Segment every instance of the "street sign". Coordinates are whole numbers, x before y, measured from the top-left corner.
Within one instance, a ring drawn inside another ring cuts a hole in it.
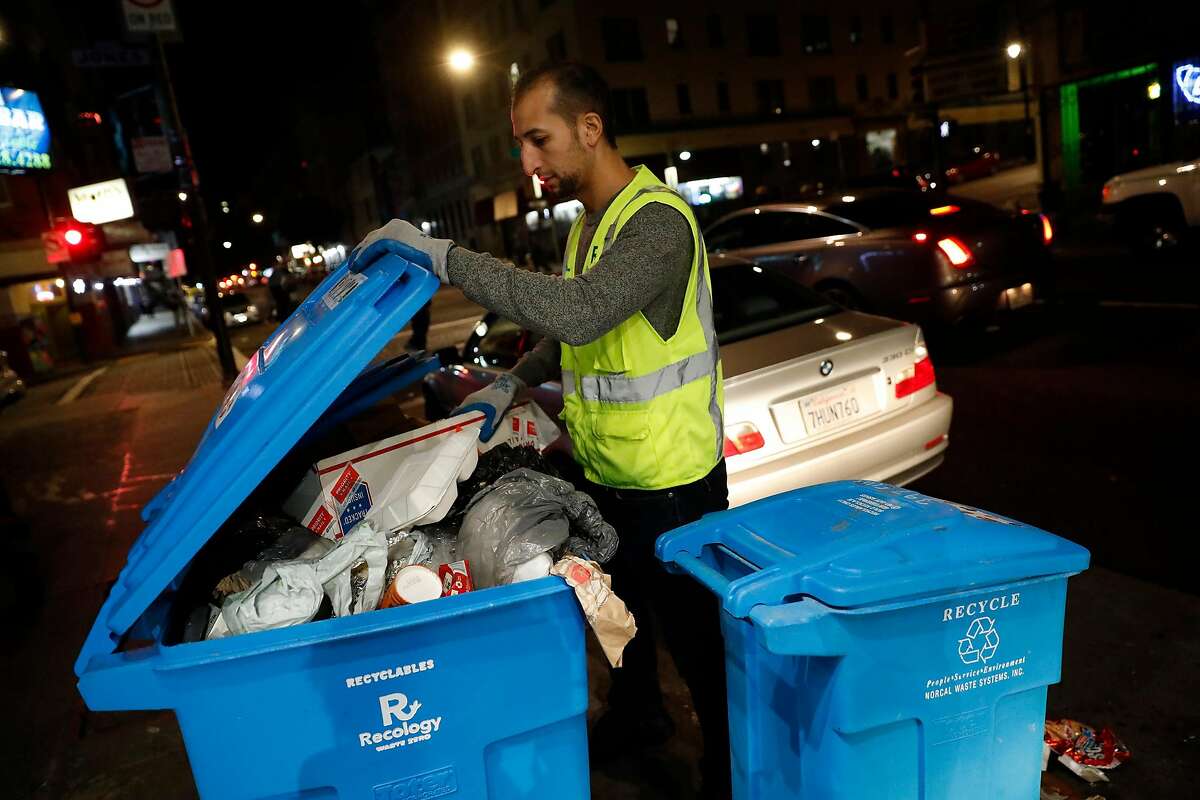
[[[91,48],[71,50],[73,63],[76,67],[85,68],[134,67],[143,67],[151,65],[149,54],[145,49],[123,47],[114,42],[102,42]]]
[[[37,93],[19,88],[1,87],[0,92],[0,172],[14,172],[18,174],[27,170],[47,170],[51,169],[50,134]]]
[[[125,21],[127,30],[131,33],[171,33],[177,30],[176,21],[170,0],[122,0]]]
[[[131,142],[135,167],[139,173],[168,173],[172,171],[173,165],[170,147],[165,137],[132,137]]]
[[[69,262],[70,256],[67,244],[63,236],[63,231],[55,230],[44,232],[41,235],[48,265]]]
[[[143,243],[132,245],[129,249],[129,259],[136,263],[147,263],[167,260],[172,248],[167,242],[155,242],[153,243]]]
[[[68,197],[74,218],[79,221],[99,224],[134,217],[134,212],[131,199],[124,179],[117,179],[68,189]]]
[[[187,268],[184,256],[184,251],[179,248],[170,250],[166,264],[167,274],[168,278],[183,278],[187,273]]]

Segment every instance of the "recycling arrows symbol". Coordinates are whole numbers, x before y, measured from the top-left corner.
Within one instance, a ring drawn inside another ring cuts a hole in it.
[[[1000,642],[1000,637],[995,629],[994,622],[991,617],[980,617],[973,620],[968,628],[965,638],[959,639],[958,652],[963,664],[985,663],[993,658]]]

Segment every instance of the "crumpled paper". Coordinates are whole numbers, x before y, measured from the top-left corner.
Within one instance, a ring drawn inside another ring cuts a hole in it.
[[[310,621],[318,611],[325,595],[329,595],[335,616],[342,616],[374,610],[382,593],[387,559],[388,543],[386,534],[363,522],[339,541],[337,547],[318,559],[275,562],[267,565],[260,580],[249,589],[229,596],[222,605],[221,617],[230,635],[286,627]],[[361,560],[367,564],[367,581],[359,606],[352,609],[354,597],[351,581],[351,571]]]
[[[597,563],[572,556],[567,556],[557,562],[551,569],[551,574],[562,577],[574,590],[586,618],[612,667],[622,667],[624,649],[637,633],[636,622],[624,603],[611,589],[611,577],[604,572]]]

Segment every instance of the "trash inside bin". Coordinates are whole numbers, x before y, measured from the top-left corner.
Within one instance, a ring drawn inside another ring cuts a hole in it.
[[[891,798],[1013,800],[1039,796],[1046,686],[1059,680],[1067,578],[1087,568],[1089,553],[1080,546],[1013,520],[880,483],[855,480],[800,489],[702,519],[658,538],[657,555],[670,569],[689,573],[719,596],[726,654],[734,798]]]
[[[394,256],[376,263],[360,276],[341,269],[330,276],[250,359],[221,404],[185,470],[142,511],[148,524],[134,546],[75,663],[80,692],[92,710],[173,709],[177,715],[198,789],[205,798],[567,798],[590,797],[586,739],[587,684],[582,616],[571,588],[552,577],[414,604],[186,644],[172,632],[173,607],[206,542],[237,513],[246,513],[247,499],[304,437],[437,368],[436,359],[401,358],[364,372],[364,368],[438,288],[436,277]],[[257,539],[240,548],[234,569],[263,549]],[[224,565],[206,578],[209,589],[232,568]],[[452,431],[472,425],[470,416],[445,422]]]

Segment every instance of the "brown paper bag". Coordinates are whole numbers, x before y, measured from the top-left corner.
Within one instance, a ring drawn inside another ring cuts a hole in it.
[[[552,567],[551,574],[561,576],[575,591],[577,599],[605,654],[613,668],[622,666],[623,650],[637,632],[635,621],[625,604],[611,589],[611,579],[598,564],[571,555],[562,559]]]

